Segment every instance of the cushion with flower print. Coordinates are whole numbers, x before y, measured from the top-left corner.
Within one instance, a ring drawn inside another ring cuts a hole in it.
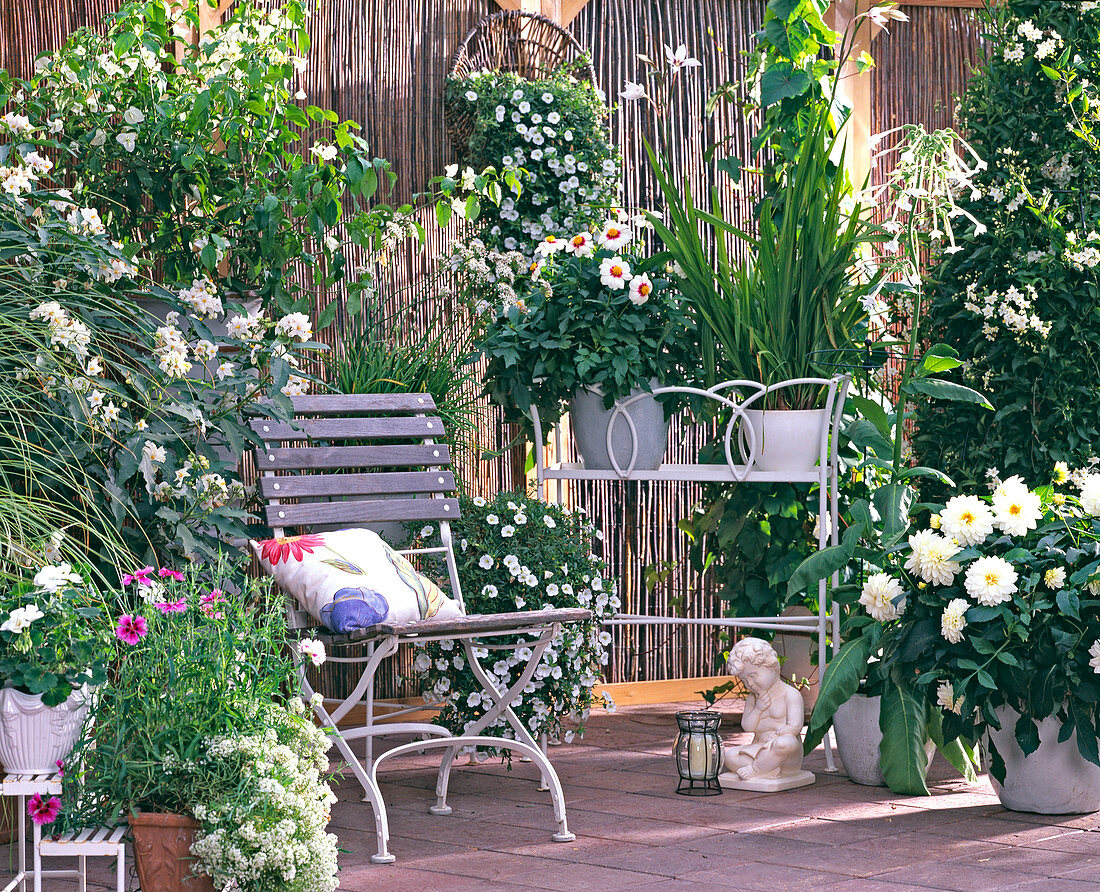
[[[269,539],[250,542],[262,568],[316,620],[335,633],[348,633],[384,622],[403,623],[432,618],[451,618],[463,615],[462,607],[420,572],[401,554],[389,546],[372,530],[348,529],[314,534]]]

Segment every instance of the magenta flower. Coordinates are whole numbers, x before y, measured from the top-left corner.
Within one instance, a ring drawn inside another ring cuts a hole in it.
[[[203,594],[200,598],[200,607],[205,615],[209,618],[216,619],[221,619],[224,615],[215,605],[225,602],[224,592],[219,588],[214,588],[209,593]]]
[[[176,601],[155,602],[154,606],[164,614],[185,612],[187,608],[186,598],[181,598]]]
[[[162,578],[167,578],[169,577],[177,581],[184,581],[185,576],[182,572],[161,567],[157,574]]]
[[[59,798],[55,796],[45,799],[40,795],[36,793],[28,800],[27,811],[34,824],[41,826],[53,823],[57,818],[60,810],[61,802]]]
[[[120,617],[119,625],[116,629],[116,637],[128,644],[134,645],[148,633],[148,627],[145,618],[139,615],[131,615],[127,614]]]
[[[63,760],[59,759],[54,761],[58,771],[56,776],[64,778]]]
[[[150,586],[152,583],[151,576],[154,570],[153,566],[147,566],[136,571],[132,574],[126,574],[122,576],[121,581],[122,585],[126,586],[132,583],[136,583],[143,586]]]

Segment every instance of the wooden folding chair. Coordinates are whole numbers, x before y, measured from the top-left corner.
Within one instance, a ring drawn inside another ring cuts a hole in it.
[[[321,722],[332,731],[336,745],[360,783],[375,815],[378,850],[371,861],[390,864],[388,820],[377,779],[379,765],[400,754],[432,748],[444,748],[431,814],[450,814],[446,799],[452,762],[462,747],[489,747],[509,750],[534,762],[541,772],[542,787],[550,792],[558,828],[552,839],[563,843],[576,838],[567,828],[563,793],[556,772],[510,705],[534,675],[543,654],[564,623],[589,620],[591,612],[578,609],[557,609],[378,625],[352,635],[320,634],[331,652],[351,644],[366,645],[363,656],[328,656],[330,664],[362,663],[362,673],[353,691],[331,712],[327,701],[313,706]],[[294,398],[295,419],[289,423],[261,417],[250,423],[265,445],[256,451],[265,516],[276,537],[283,537],[289,527],[301,532],[407,522],[436,522],[440,528],[441,546],[400,550],[405,555],[441,554],[446,562],[452,597],[462,603],[450,523],[460,515],[455,490],[442,423],[429,394],[311,396]],[[455,735],[442,725],[419,721],[393,721],[422,708],[375,701],[374,680],[382,661],[406,642],[422,643],[446,639],[460,641],[467,661],[492,706],[466,733]],[[505,689],[484,668],[476,652],[530,648],[531,656],[516,681]],[[394,733],[426,737],[374,755],[373,738]],[[289,622],[293,629],[315,628],[316,622],[289,597]],[[357,704],[366,706],[364,726],[343,730],[338,725]],[[502,717],[511,729],[515,739],[486,736],[482,733]],[[314,693],[300,661],[299,673],[304,695],[311,699]],[[356,739],[365,739],[365,756],[359,760],[349,744]]]

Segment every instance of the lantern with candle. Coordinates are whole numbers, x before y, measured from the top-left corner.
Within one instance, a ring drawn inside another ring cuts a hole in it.
[[[708,710],[677,712],[676,716],[679,732],[674,748],[679,778],[677,793],[698,796],[720,795],[722,791],[717,779],[722,763],[721,740],[718,733],[721,717],[720,713]]]

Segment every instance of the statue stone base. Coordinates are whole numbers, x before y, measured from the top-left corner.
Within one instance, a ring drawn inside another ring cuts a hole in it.
[[[761,792],[778,792],[811,785],[816,782],[816,777],[812,772],[805,770],[798,771],[778,777],[755,777],[748,779],[742,779],[735,772],[727,771],[719,774],[718,781],[721,786],[726,789]]]

